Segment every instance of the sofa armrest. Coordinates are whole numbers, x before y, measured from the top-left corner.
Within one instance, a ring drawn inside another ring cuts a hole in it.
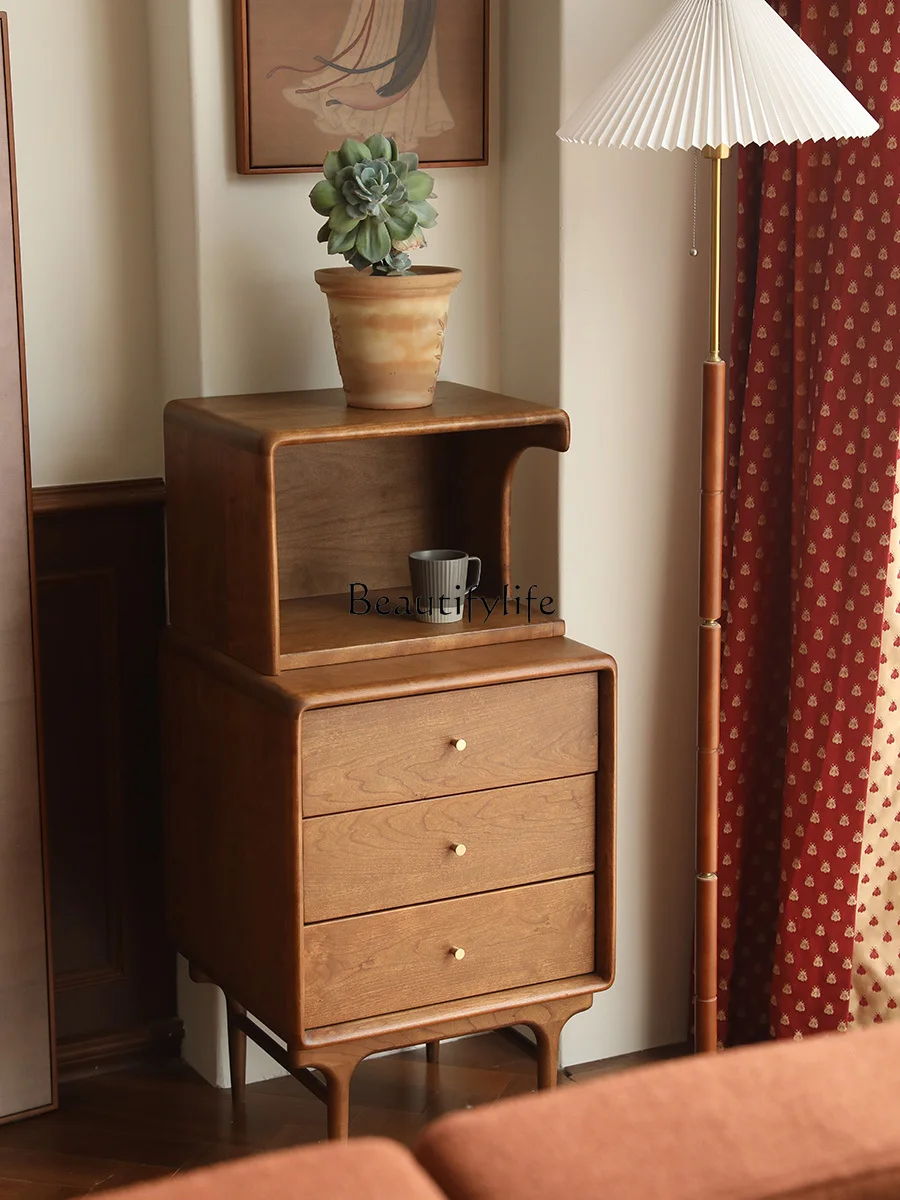
[[[109,1193],[124,1200],[289,1200],[444,1200],[439,1190],[418,1167],[410,1154],[402,1146],[385,1140],[361,1139],[350,1143],[322,1145],[246,1159],[156,1182]]]
[[[800,1043],[770,1044],[639,1069],[593,1083],[566,1087],[554,1094],[500,1103],[492,1109],[446,1117],[427,1130],[416,1151],[419,1160],[452,1200],[545,1200],[562,1195],[568,1200],[639,1200],[760,1200],[765,1197],[869,1199],[900,1196],[900,1023],[850,1035],[819,1036]]]

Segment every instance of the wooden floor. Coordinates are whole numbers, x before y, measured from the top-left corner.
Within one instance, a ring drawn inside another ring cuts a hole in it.
[[[0,1128],[0,1200],[60,1200],[105,1191],[139,1181],[165,1177],[220,1161],[323,1140],[325,1133],[325,1108],[297,1082],[288,1077],[249,1086],[245,1112],[235,1118],[229,1092],[212,1088],[180,1060],[160,1060],[61,1084],[59,1112]],[[425,1125],[446,1112],[478,1106],[535,1090],[536,1064],[527,1051],[503,1034],[487,1034],[442,1045],[439,1065],[427,1066],[423,1048],[363,1062],[353,1078],[351,1136],[383,1136],[412,1145]],[[560,1076],[561,1087],[683,1052],[678,1046],[577,1068]]]
[[[59,1112],[0,1128],[0,1200],[57,1200],[105,1191],[137,1181],[164,1177],[219,1161],[323,1140],[325,1133],[325,1108],[297,1082],[288,1077],[249,1086],[244,1117],[234,1119],[229,1091],[215,1090],[179,1060],[164,1060],[61,1084]],[[526,1051],[496,1033],[443,1045],[439,1065],[427,1066],[423,1048],[363,1062],[353,1078],[351,1136],[385,1136],[411,1145],[425,1125],[445,1112],[472,1107],[534,1090],[536,1065]]]

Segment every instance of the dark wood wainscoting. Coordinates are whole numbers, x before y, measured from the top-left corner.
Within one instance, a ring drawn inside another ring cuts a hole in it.
[[[176,1017],[174,952],[165,935],[162,891],[160,781],[157,698],[157,643],[165,616],[164,486],[160,480],[35,490],[34,507],[52,926],[59,1060],[62,1071],[148,1050],[177,1049],[181,1027]]]

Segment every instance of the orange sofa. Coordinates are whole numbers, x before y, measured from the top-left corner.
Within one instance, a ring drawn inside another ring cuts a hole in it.
[[[716,1057],[684,1059],[444,1118],[427,1130],[413,1156],[398,1145],[377,1140],[328,1145],[251,1160],[120,1193],[124,1200],[305,1200],[554,1200],[633,1200],[645,1197],[655,1200],[812,1200],[878,1200],[900,1197],[900,1022],[871,1031],[742,1049]]]

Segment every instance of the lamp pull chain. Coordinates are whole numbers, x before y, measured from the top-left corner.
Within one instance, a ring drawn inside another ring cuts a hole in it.
[[[693,192],[692,215],[692,236],[690,254],[691,258],[696,258],[699,252],[697,246],[697,227],[698,205],[698,182],[699,150],[693,149]]]

